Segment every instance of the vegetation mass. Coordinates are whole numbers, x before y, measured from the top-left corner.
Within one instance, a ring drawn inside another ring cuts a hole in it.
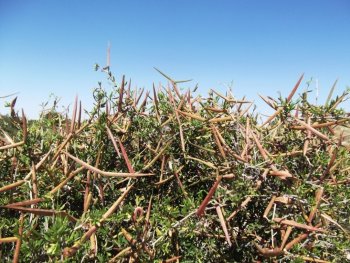
[[[160,72],[169,82],[168,86],[154,87],[148,91],[131,88],[131,81],[116,81],[108,66],[102,69],[111,84],[110,92],[100,84],[93,92],[94,108],[82,119],[82,107],[77,98],[71,113],[58,111],[58,103],[47,104],[39,119],[27,121],[24,113],[18,114],[15,108],[16,98],[9,104],[10,114],[0,118],[0,258],[5,262],[147,262],[343,262],[350,259],[350,187],[349,128],[349,115],[339,107],[349,96],[348,90],[332,100],[333,87],[324,106],[309,103],[307,89],[297,97],[302,75],[287,98],[261,97],[275,112],[262,123],[251,101],[236,98],[229,92],[224,95],[212,89],[206,98],[195,95],[196,89],[183,90],[180,86],[182,81],[176,81]]]

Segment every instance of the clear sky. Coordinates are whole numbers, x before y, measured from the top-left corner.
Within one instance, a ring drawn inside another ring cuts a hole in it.
[[[99,80],[106,83],[104,74],[92,71],[94,62],[105,66],[107,42],[111,41],[111,67],[117,78],[123,74],[139,87],[151,87],[152,83],[167,82],[152,67],[157,67],[175,79],[194,79],[191,83],[184,84],[183,87],[193,87],[198,83],[200,93],[205,95],[211,87],[225,92],[225,86],[232,82],[234,95],[241,97],[245,95],[262,105],[257,93],[270,96],[287,95],[301,74],[305,71],[305,80],[300,87],[304,88],[307,80],[318,79],[321,103],[334,82],[339,77],[336,93],[341,93],[350,83],[350,0],[338,0],[250,1],[206,0],[122,1],[34,0],[30,1],[0,0],[0,97],[18,91],[18,107],[23,107],[26,113],[32,117],[37,115],[43,102],[53,93],[61,98],[64,105],[72,103],[77,93],[86,107],[92,104],[91,92]],[[8,112],[3,106],[6,99],[0,99],[0,113]],[[315,89],[316,80],[310,86]]]

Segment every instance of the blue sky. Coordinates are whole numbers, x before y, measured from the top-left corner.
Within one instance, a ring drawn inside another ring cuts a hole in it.
[[[265,109],[257,94],[277,96],[279,91],[286,97],[301,74],[305,71],[305,80],[300,87],[304,88],[307,80],[318,79],[320,94],[319,102],[323,101],[334,81],[339,78],[336,93],[341,93],[350,83],[350,2],[345,0],[271,1],[205,1],[171,0],[165,1],[100,1],[36,0],[30,1],[0,0],[0,97],[18,91],[18,107],[23,108],[30,117],[36,117],[42,104],[52,92],[60,98],[63,105],[70,105],[77,93],[87,109],[92,105],[91,92],[100,80],[108,86],[102,73],[93,71],[94,62],[105,66],[107,42],[111,41],[111,67],[117,78],[123,74],[139,87],[151,87],[152,83],[167,82],[152,67],[156,67],[176,79],[193,79],[191,83],[183,84],[184,89],[199,84],[199,93],[205,95],[211,87],[224,92],[228,84],[233,83],[233,93],[238,97],[246,96]],[[4,106],[5,99],[0,99],[0,113],[6,113]],[[315,88],[315,80],[310,87]]]

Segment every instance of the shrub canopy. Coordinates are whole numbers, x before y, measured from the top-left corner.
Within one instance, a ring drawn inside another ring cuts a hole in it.
[[[24,262],[55,262],[61,260],[72,262],[241,262],[256,262],[274,260],[299,262],[310,261],[318,262],[339,261],[349,258],[350,193],[349,182],[350,161],[347,141],[349,117],[338,105],[348,97],[348,91],[320,107],[308,102],[308,91],[298,97],[296,92],[301,82],[302,76],[288,97],[276,99],[261,97],[276,113],[262,121],[254,111],[252,102],[235,99],[230,92],[224,95],[212,90],[207,97],[196,96],[193,90],[182,91],[180,83],[163,74],[170,81],[167,87],[154,87],[148,91],[132,89],[124,77],[119,85],[108,67],[103,69],[113,87],[108,93],[100,83],[93,93],[95,105],[83,121],[81,103],[76,99],[70,118],[57,110],[57,103],[43,112],[38,120],[27,121],[24,114],[17,115],[14,102],[10,103],[10,116],[1,117],[0,174],[0,257],[8,261],[14,258]]]

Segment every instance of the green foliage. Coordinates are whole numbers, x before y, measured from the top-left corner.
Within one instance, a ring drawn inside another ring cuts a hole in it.
[[[272,103],[279,112],[267,125],[262,126],[257,122],[259,116],[246,110],[250,102],[240,101],[228,94],[224,96],[212,90],[207,98],[192,95],[194,91],[180,94],[178,83],[162,73],[171,83],[172,89],[160,87],[149,93],[131,89],[127,82],[119,84],[107,66],[102,69],[112,87],[111,92],[100,82],[93,92],[94,106],[85,119],[73,112],[82,112],[77,103],[72,111],[58,112],[58,98],[54,97],[53,106],[45,102],[39,119],[26,122],[15,114],[1,117],[0,158],[0,238],[21,237],[20,262],[108,262],[162,262],[179,256],[181,262],[255,262],[259,261],[304,262],[307,257],[338,262],[349,256],[350,195],[349,184],[349,150],[338,143],[340,137],[333,133],[333,128],[350,124],[346,112],[336,107],[347,99],[348,91],[328,102],[326,106],[313,105],[307,100],[308,91],[295,100],[280,99]],[[0,256],[4,262],[12,261],[17,242],[0,244]],[[293,223],[290,234],[285,241],[285,251],[271,256],[270,251],[280,247],[288,226],[281,218]],[[203,203],[214,183],[221,180],[207,204]],[[114,213],[108,211],[126,191],[130,191],[118,204]],[[35,169],[36,181],[33,177],[33,164],[38,165],[47,153],[47,159]],[[139,174],[151,174],[134,178],[129,176],[133,169]],[[125,173],[121,176],[105,176],[104,172]],[[15,143],[23,141],[20,145],[12,147],[6,136]],[[197,216],[198,209],[205,206],[203,216]],[[307,120],[321,135],[317,135],[307,124]],[[224,223],[218,216],[218,205],[224,218]],[[301,234],[305,237],[291,245]],[[29,204],[14,204],[23,201],[33,202]],[[19,219],[23,213],[23,226]],[[101,70],[97,63],[94,70]],[[317,230],[305,230],[316,226]],[[266,210],[270,202],[271,210]],[[322,138],[322,134],[330,139]]]

